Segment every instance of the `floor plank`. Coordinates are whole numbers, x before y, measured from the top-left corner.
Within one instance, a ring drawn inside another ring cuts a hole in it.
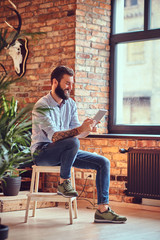
[[[28,224],[24,223],[24,218],[25,212],[23,211],[7,212],[1,213],[2,223],[9,226],[9,236],[8,240],[54,240],[52,239],[61,240],[63,239],[68,240],[125,240],[148,240],[152,239],[156,240],[160,240],[160,212],[143,210],[123,207],[115,206],[114,205],[113,210],[122,215],[127,216],[128,220],[125,224],[116,224],[94,223],[94,217],[95,209],[87,209],[85,203],[80,203],[78,209],[78,219],[74,219],[73,225],[69,225],[69,214],[67,209],[61,204],[57,207],[41,209],[37,209],[37,214],[36,218],[29,217]]]

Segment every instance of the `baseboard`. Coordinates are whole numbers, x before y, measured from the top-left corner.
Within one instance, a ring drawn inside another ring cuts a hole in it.
[[[128,208],[138,209],[152,211],[160,212],[160,207],[158,206],[152,206],[140,204],[130,203],[120,202],[110,201],[110,205],[113,206],[123,207]]]
[[[152,199],[142,198],[142,204],[145,205],[151,206],[160,207],[160,200],[154,199]]]

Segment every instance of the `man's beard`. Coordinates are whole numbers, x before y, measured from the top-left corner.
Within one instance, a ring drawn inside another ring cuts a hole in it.
[[[58,83],[58,85],[56,89],[55,90],[56,95],[61,98],[61,99],[66,100],[70,97],[70,92],[68,89],[66,93],[65,91],[67,90],[63,90],[60,85],[60,83]]]

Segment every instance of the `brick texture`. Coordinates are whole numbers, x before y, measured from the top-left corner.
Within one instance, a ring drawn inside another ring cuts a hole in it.
[[[35,32],[42,31],[46,33],[34,39],[28,38],[29,55],[27,60],[26,73],[21,81],[11,86],[7,96],[13,95],[21,102],[36,102],[39,98],[48,93],[50,86],[50,76],[51,72],[57,65],[62,64],[72,67],[75,71],[75,83],[72,96],[77,103],[81,123],[87,116],[93,116],[99,108],[109,108],[109,64],[110,48],[109,44],[110,30],[111,0],[29,0],[14,0],[22,19],[22,31]],[[100,138],[88,138],[86,139],[81,139],[81,149],[92,152],[96,152],[108,158],[111,163],[111,171],[110,200],[130,202],[137,202],[134,198],[126,196],[127,168],[127,155],[119,153],[119,148],[138,147],[142,148],[149,147],[160,147],[160,142],[155,140],[144,140]],[[0,26],[11,31],[4,22],[4,19],[14,26],[18,26],[16,16],[5,6],[9,6],[8,0],[0,1]],[[87,170],[76,169],[83,174],[81,179],[76,179],[76,184],[79,194],[86,183],[85,190],[81,196],[93,199],[93,180],[89,180],[85,181],[84,174]],[[15,76],[13,64],[11,57],[3,50],[0,57],[0,61],[5,67],[8,72]],[[46,177],[45,186],[46,191],[56,191],[57,185],[58,177],[51,174]],[[102,121],[98,128],[98,133],[107,133],[107,122],[108,118],[106,116]]]
[[[20,0],[13,0],[22,18],[22,26],[21,30],[34,33],[37,32],[45,32],[45,34],[41,35],[34,39],[27,37],[29,41],[28,42],[29,54],[26,66],[26,73],[21,81],[16,84],[11,86],[10,94],[15,96],[19,101],[30,102],[35,102],[42,96],[48,93],[50,86],[50,75],[52,70],[59,64],[67,65],[75,70],[75,20],[76,0],[67,0],[69,1],[59,0],[54,1],[48,0],[44,1],[44,0],[37,1],[33,0],[27,1],[29,0],[18,1]],[[0,1],[0,25],[10,31],[10,28],[4,23],[4,19],[13,26],[17,26],[17,19],[12,11],[6,7],[11,5],[6,1]],[[16,77],[12,60],[10,56],[4,51],[4,58],[2,54],[0,59],[7,71]]]
[[[139,144],[143,144],[144,148],[146,148],[146,145],[152,148],[154,147],[159,148],[159,140],[151,140],[153,141],[147,140],[117,139],[107,138],[108,139],[97,138],[95,139],[93,138],[80,139],[80,146],[81,150],[92,152],[96,152],[96,153],[104,156],[110,160],[111,168],[110,175],[111,173],[110,180],[110,186],[109,195],[110,193],[109,200],[114,201],[132,203],[139,203],[139,199],[134,197],[128,196],[126,195],[127,187],[127,154],[121,154],[119,151],[120,148],[124,148],[127,149],[132,146],[133,147],[139,147]],[[90,198],[93,202],[93,192],[95,189],[95,196],[97,199],[97,194],[96,187],[94,190],[94,184],[93,180],[86,179],[84,173],[93,173],[93,170],[77,169],[75,167],[75,172],[81,172],[81,178],[76,178],[76,188],[81,197]],[[45,191],[56,191],[57,187],[57,181],[60,179],[56,177],[58,176],[53,176],[50,174],[47,179],[45,187]]]
[[[109,66],[108,62],[109,56],[109,50],[108,43],[109,45],[110,25],[110,15],[111,11],[110,6],[110,1],[106,1],[106,5],[102,6],[102,1],[92,0],[94,1],[81,1],[77,1],[76,18],[76,47],[75,51],[76,59],[75,67],[76,73],[75,94],[75,98],[79,111],[79,117],[82,122],[86,116],[90,117],[94,115],[99,108],[108,108],[108,94],[109,90],[108,87],[109,83],[106,79],[106,76],[109,80],[108,73],[109,75]],[[106,119],[104,118],[98,128],[98,133],[106,133]]]
[[[111,166],[110,188],[110,198],[108,199],[115,201],[122,201],[130,203],[136,203],[140,200],[133,197],[129,196],[126,195],[126,190],[127,190],[126,186],[127,182],[127,154],[123,154],[119,153],[119,149],[122,148],[128,149],[130,147],[137,147],[141,146],[142,149],[147,147],[154,148],[159,148],[159,140],[148,140],[118,139],[106,138],[108,139],[96,138],[97,139],[91,138],[81,139],[81,149],[86,151],[95,152],[104,156],[110,160]],[[80,179],[78,179],[78,182],[76,179],[76,185],[80,183]],[[93,182],[90,182],[90,190],[92,186],[93,188]],[[80,169],[76,169],[77,172]]]

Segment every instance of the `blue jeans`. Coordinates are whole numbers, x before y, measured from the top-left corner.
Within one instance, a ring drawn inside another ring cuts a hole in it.
[[[60,177],[64,179],[70,178],[71,174],[71,167],[73,166],[77,168],[86,169],[93,169],[97,171],[96,178],[97,195],[98,199],[98,204],[109,204],[109,195],[110,173],[110,163],[108,159],[104,157],[97,154],[84,151],[78,149],[80,145],[78,139],[73,137],[74,138],[68,138],[55,142],[57,143],[52,143],[46,144],[42,143],[42,145],[39,150],[36,151],[36,154],[33,155],[35,164],[42,166],[57,166],[57,165],[61,166]]]

